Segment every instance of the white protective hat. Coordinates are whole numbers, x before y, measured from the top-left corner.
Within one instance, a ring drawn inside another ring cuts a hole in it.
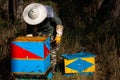
[[[44,22],[44,20],[47,16],[47,10],[45,6],[39,3],[31,3],[33,4],[29,4],[24,10],[22,15],[25,22],[31,25],[36,25],[42,22],[43,20]]]

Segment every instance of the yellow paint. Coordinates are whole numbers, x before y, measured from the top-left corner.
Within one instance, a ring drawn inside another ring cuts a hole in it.
[[[95,58],[93,57],[90,57],[86,58],[80,58],[83,60],[93,64],[93,66],[89,67],[85,70],[81,71],[84,72],[95,72]]]
[[[95,58],[93,57],[89,57],[87,58],[81,58],[81,59],[90,63],[95,64]]]
[[[72,63],[78,59],[76,58],[77,59],[72,59],[70,60],[64,59],[65,71],[65,73],[78,73],[78,71],[72,69],[67,67],[66,66]]]
[[[78,73],[78,71],[72,69],[67,67],[65,67],[65,73]]]
[[[83,60],[92,64],[94,65],[90,67],[89,67],[85,70],[81,71],[84,72],[95,72],[95,58],[93,57],[88,57],[84,58],[77,58],[69,60],[65,59],[64,60],[65,69],[65,73],[79,73],[79,72],[70,68],[66,67],[68,65],[79,59]]]
[[[18,42],[19,41],[25,42],[28,41],[26,42],[30,41],[28,42],[33,41],[31,42],[35,41],[39,41],[42,42],[46,40],[48,37],[44,36],[46,37],[35,36],[31,37],[21,36],[19,36],[17,37],[13,40]]]
[[[45,60],[47,58],[11,58],[14,60]]]
[[[95,65],[94,65],[90,67],[85,70],[81,71],[84,72],[95,72]]]
[[[77,60],[77,57],[76,59],[72,59],[70,60],[64,59],[65,66],[66,66]]]

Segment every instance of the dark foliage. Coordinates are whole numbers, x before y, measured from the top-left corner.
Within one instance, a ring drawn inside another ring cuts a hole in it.
[[[120,22],[120,5],[119,7],[120,1],[118,0],[24,0],[24,6],[32,2],[40,2],[44,4],[50,4],[57,12],[61,18],[63,22],[64,27],[64,33],[62,39],[62,46],[60,52],[59,50],[59,54],[66,53],[74,53],[79,51],[83,47],[85,47],[86,51],[96,54],[96,71],[92,80],[119,80],[120,78],[119,76],[120,74],[120,27],[119,28]],[[6,74],[10,75],[12,75],[7,72],[10,72],[10,66],[8,69],[9,64],[5,64],[8,63],[10,59],[10,55],[9,50],[10,52],[9,46],[9,42],[17,36],[20,35],[25,35],[22,33],[25,33],[26,25],[19,19],[17,19],[15,12],[16,9],[12,7],[14,7],[12,1],[14,2],[15,0],[1,0],[0,3],[0,58],[0,65],[4,65],[5,66],[0,66],[0,72],[6,72]],[[7,4],[7,1],[12,4],[7,8],[4,6]],[[7,11],[10,10],[9,12]]]

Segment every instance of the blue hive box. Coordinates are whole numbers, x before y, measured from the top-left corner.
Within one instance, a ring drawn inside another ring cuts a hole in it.
[[[69,54],[63,54],[62,56],[64,59],[64,67],[65,65],[64,70],[65,74],[70,74],[77,73],[89,75],[89,74],[93,74],[95,71],[95,55],[92,54],[87,52],[81,52],[83,53],[79,52],[81,53]]]
[[[19,57],[19,59],[23,58],[27,58],[25,57],[30,58],[34,58],[32,59],[36,58],[34,59],[38,58],[42,58],[41,59],[46,57],[50,52],[50,37],[28,37],[20,36],[18,37],[14,40],[11,42],[11,57],[14,58],[18,59]]]
[[[50,67],[50,54],[44,59],[25,59],[27,60],[21,59],[12,59],[11,62],[12,63],[11,66],[12,69],[11,69],[13,73],[18,74],[45,74]]]
[[[14,40],[11,42],[11,69],[12,73],[17,74],[45,74],[48,70],[50,67],[50,38],[48,37],[30,37],[20,36],[18,37]]]

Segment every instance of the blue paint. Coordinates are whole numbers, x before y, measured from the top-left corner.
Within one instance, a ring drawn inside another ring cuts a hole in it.
[[[14,44],[21,47],[22,48],[31,52],[43,58],[44,58],[44,46],[42,42],[13,42],[13,44]]]
[[[43,42],[38,41],[40,42],[37,41],[35,42],[36,41],[31,42],[33,41],[24,41],[26,42],[22,41],[18,41],[16,42],[17,41],[13,42],[12,43],[20,47],[33,53],[34,54],[35,54],[43,58],[44,58],[44,43],[49,50],[50,50],[50,37],[49,37]]]
[[[43,60],[26,60],[28,59],[24,60],[20,60],[16,59],[17,60],[13,59],[11,61],[11,68],[12,72],[25,73],[29,73],[27,74],[32,73],[34,73],[39,74],[37,73],[42,74],[43,74],[49,69],[50,65],[50,54]]]
[[[77,60],[66,66],[67,67],[72,68],[70,69],[77,70],[79,72],[81,72],[89,67],[93,65],[93,64],[90,63],[80,59],[77,59]]]
[[[46,47],[50,50],[50,37],[48,37],[48,38],[45,42]]]
[[[85,73],[81,73],[79,74],[84,75],[88,76],[93,75],[94,72],[83,72]]]
[[[48,79],[52,80],[52,77],[53,75],[51,71],[47,76]]]
[[[68,54],[62,54],[62,58],[63,57],[69,60],[71,59],[80,58],[93,57],[94,57],[96,56],[88,52],[81,52],[83,53],[79,52],[81,53]]]
[[[93,75],[94,72],[85,72],[83,73],[84,72],[78,73],[75,74],[71,73],[65,74],[63,75],[67,77],[76,76],[76,74],[78,74],[82,76],[89,76]]]

